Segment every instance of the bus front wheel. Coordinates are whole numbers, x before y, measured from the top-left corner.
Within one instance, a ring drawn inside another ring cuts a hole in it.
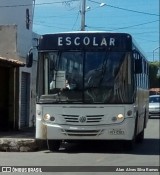
[[[136,137],[136,143],[142,143],[144,139],[144,128]]]
[[[59,140],[47,140],[48,146],[48,148],[49,150],[55,152],[53,151],[58,151],[61,145],[61,141]]]
[[[136,136],[136,143],[142,143],[144,139],[144,130],[146,127],[146,110],[145,112],[143,126],[143,128],[141,132]]]
[[[137,134],[137,117],[136,120],[135,125],[134,132],[132,140],[126,140],[124,144],[124,148],[128,151],[133,150],[134,146],[135,148]]]

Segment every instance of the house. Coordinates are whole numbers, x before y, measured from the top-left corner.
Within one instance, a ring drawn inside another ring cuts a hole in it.
[[[35,0],[4,0],[0,2],[0,64],[0,79],[1,83],[0,88],[0,130],[18,130],[26,127],[30,127],[34,125],[35,109],[35,103],[36,95],[35,91],[36,87],[36,71],[37,55],[35,45],[36,47],[36,39],[37,35],[32,31],[33,15]],[[30,51],[34,52],[33,53],[33,65],[31,68],[27,68],[25,65],[27,53]]]

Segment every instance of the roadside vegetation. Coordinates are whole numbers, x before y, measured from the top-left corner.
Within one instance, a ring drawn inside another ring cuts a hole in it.
[[[160,62],[156,61],[157,62],[150,62],[149,65],[149,87],[152,88],[160,88]]]

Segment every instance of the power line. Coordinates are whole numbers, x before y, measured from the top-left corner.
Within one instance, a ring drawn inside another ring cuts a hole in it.
[[[160,20],[154,20],[156,21],[152,21],[144,23],[134,25],[123,27],[112,29],[107,30],[109,29],[106,30],[110,31],[114,31],[123,29],[135,27],[144,25],[157,22]],[[86,26],[89,28],[98,28],[96,29],[100,28],[98,29],[104,29],[104,27],[96,27]]]
[[[157,31],[153,30],[155,31],[142,32],[132,33],[136,35],[149,34],[147,33],[151,34],[149,33],[155,33],[159,31]]]
[[[156,14],[155,14],[144,12],[134,10],[128,9],[123,8],[109,5],[106,5],[113,8],[114,8],[123,10],[137,13],[149,15],[158,16],[160,15]]]
[[[160,15],[156,14],[150,13],[139,11],[134,10],[130,9],[128,9],[120,7],[110,5],[106,4],[106,6],[113,8],[115,8],[121,10],[132,12],[137,13],[143,14],[156,16],[160,16]],[[101,3],[91,0],[88,1],[98,4],[99,4]]]
[[[35,18],[41,18],[39,19],[46,18],[44,19],[57,18],[62,18],[63,16],[63,20],[65,18],[74,18],[72,17],[78,14],[76,13],[71,13],[69,14],[58,15],[48,16],[36,16],[35,14]],[[79,12],[78,11],[78,13],[79,13]]]
[[[123,27],[114,29],[107,29],[108,32],[109,31],[114,31],[123,29],[135,27],[145,25],[152,23],[154,23],[160,20],[154,20],[156,21],[152,21],[144,23],[134,25],[130,26]],[[39,25],[46,27],[54,27],[63,29],[67,29],[66,28],[60,27],[49,25],[45,25],[44,22],[40,22],[41,23],[35,23],[33,24]],[[97,27],[89,26],[87,25],[86,27],[98,30],[106,30],[104,27]],[[76,22],[75,23],[77,22],[79,15],[77,15]],[[75,24],[74,24],[72,28],[72,31],[75,25]],[[43,25],[41,24],[43,23]]]
[[[71,2],[80,1],[78,0],[65,0],[61,2],[60,1],[54,2],[50,2],[46,3],[48,2],[44,3],[37,3],[33,5],[39,6],[40,5],[44,5],[57,4],[70,3]],[[0,6],[0,8],[4,8],[13,7],[17,7],[30,6],[34,4],[22,4],[20,5],[8,5]]]
[[[73,25],[72,30],[73,30],[78,20],[79,16],[79,11],[76,18],[76,19]]]
[[[34,23],[32,24],[37,25],[45,27],[53,28],[54,26],[54,28],[65,29],[66,30],[67,29],[68,31],[68,28],[63,27],[59,27],[51,25],[45,25],[38,23]]]
[[[152,23],[158,22],[160,20],[154,20],[156,21],[152,21],[144,23],[133,25],[119,28],[113,30],[119,30],[129,28],[140,26]]]

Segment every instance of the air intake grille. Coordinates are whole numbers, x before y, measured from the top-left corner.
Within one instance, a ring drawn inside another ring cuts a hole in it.
[[[103,131],[104,130],[62,130],[62,133],[69,136],[94,136],[101,135]]]
[[[97,123],[101,122],[101,121],[104,116],[105,115],[88,115],[84,116],[74,115],[63,115],[66,123]]]

